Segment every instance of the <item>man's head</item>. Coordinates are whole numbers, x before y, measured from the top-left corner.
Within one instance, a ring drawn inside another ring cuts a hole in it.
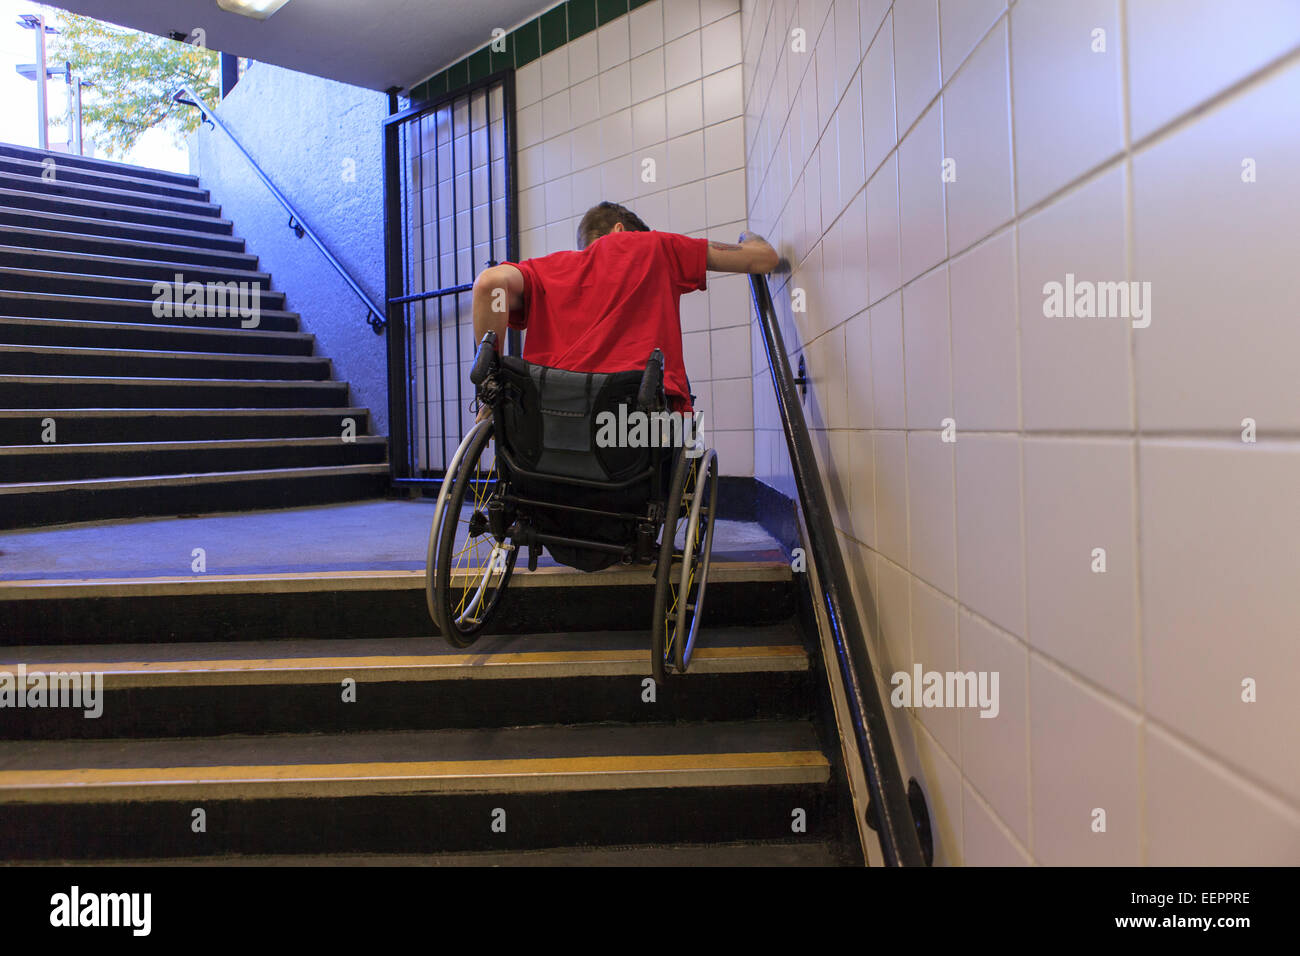
[[[577,239],[578,249],[584,249],[594,240],[612,232],[625,231],[650,231],[648,226],[634,213],[625,207],[616,203],[605,201],[590,208],[584,215],[578,226]]]

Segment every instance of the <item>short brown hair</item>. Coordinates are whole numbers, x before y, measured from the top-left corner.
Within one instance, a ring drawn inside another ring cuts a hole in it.
[[[588,209],[581,220],[577,232],[578,249],[583,249],[593,241],[611,232],[615,224],[622,223],[625,230],[632,231],[650,231],[649,227],[632,211],[621,205],[606,200]]]

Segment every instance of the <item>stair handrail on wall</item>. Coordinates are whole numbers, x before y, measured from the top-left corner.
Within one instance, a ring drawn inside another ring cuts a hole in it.
[[[266,173],[225,124],[196,92],[187,84],[178,90],[172,96],[174,102],[198,108],[203,115],[204,121],[223,132],[250,164],[253,170],[288,213],[290,217],[288,225],[301,237],[305,234],[367,307],[369,313],[366,320],[376,335],[383,334],[386,323],[385,314],[330,251],[319,237],[309,226],[281,190],[277,188]]]
[[[882,701],[872,672],[869,649],[853,602],[846,566],[838,544],[826,490],[823,485],[797,389],[801,382],[793,377],[766,275],[750,274],[750,286],[786,440],[811,558],[816,569],[813,600],[820,600],[833,645],[869,797],[866,823],[877,832],[886,866],[926,866],[928,861],[921,842],[929,842],[928,820],[919,786],[906,786],[893,746]]]

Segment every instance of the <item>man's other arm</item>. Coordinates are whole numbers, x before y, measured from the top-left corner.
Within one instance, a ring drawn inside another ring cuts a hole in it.
[[[472,308],[474,332],[474,340],[477,345],[488,331],[496,331],[500,349],[507,329],[510,312],[524,308],[523,295],[525,284],[522,272],[515,265],[503,264],[485,268],[474,280],[472,295]]]
[[[740,273],[768,273],[779,267],[780,256],[764,238],[751,233],[742,234],[741,243],[731,243],[712,241],[708,242],[707,257],[707,269],[713,271]]]

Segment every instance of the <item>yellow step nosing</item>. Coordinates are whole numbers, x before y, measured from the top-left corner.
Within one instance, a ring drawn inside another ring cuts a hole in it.
[[[189,766],[0,771],[0,804],[12,803],[187,799],[193,795],[216,799],[296,795],[315,796],[396,792],[540,791],[615,789],[766,783],[821,783],[829,779],[829,764],[824,754],[814,749],[734,753],[617,755],[437,761],[402,761],[354,763]]]
[[[74,579],[29,579],[0,581],[0,601],[85,597],[167,596],[193,594],[295,593],[319,591],[424,589],[425,570],[392,569],[183,575]],[[532,572],[517,570],[509,587],[604,586],[628,584],[650,586],[654,578],[648,565],[586,573],[564,567],[546,566]],[[784,561],[729,561],[715,559],[710,571],[710,583],[783,582],[791,579],[790,567]]]
[[[29,672],[101,673],[108,688],[244,684],[331,683],[348,676],[363,682],[445,679],[469,676],[481,677],[524,678],[567,673],[577,677],[587,674],[640,674],[647,666],[648,649],[496,652],[434,655],[396,655],[361,657],[244,658],[175,661],[63,661],[21,662]],[[692,663],[692,673],[719,673],[740,670],[808,670],[807,651],[799,644],[713,647],[697,648]],[[19,662],[0,662],[0,672],[17,667]]]

